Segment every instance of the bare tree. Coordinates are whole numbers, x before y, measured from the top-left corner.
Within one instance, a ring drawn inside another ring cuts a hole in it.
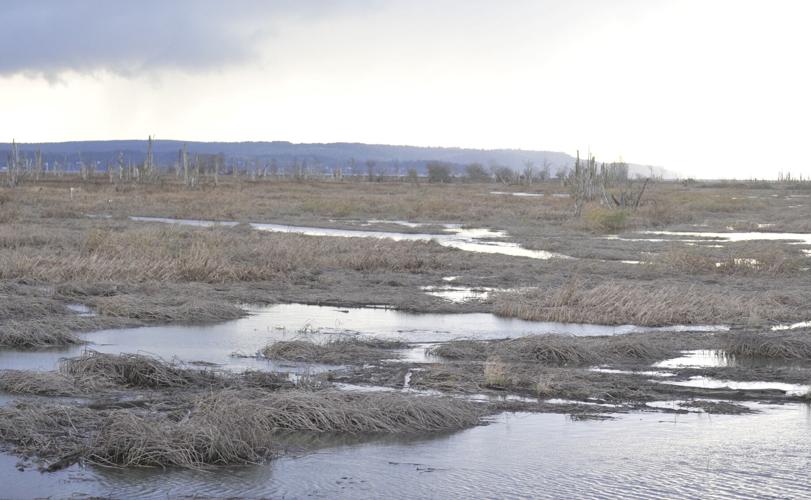
[[[7,163],[7,185],[12,188],[17,186],[19,182],[20,169],[21,165],[18,147],[15,140],[13,138],[11,149]]]
[[[117,160],[118,172],[118,180],[121,181],[124,179],[125,171],[125,166],[124,161],[123,152],[119,152]]]
[[[427,163],[426,166],[428,177],[428,181],[432,183],[449,183],[453,180],[451,174],[452,170],[451,165],[440,162],[433,161]]]
[[[153,140],[151,134],[148,138],[148,145],[146,158],[143,167],[143,171],[139,177],[139,181],[144,181],[148,180],[152,178],[154,174]]]
[[[500,182],[506,185],[514,182],[516,175],[514,170],[509,167],[505,166],[493,165],[491,169],[495,178],[497,182]]]
[[[218,184],[218,179],[220,167],[220,158],[219,156],[215,156],[213,163],[213,175],[214,185],[217,186]]]
[[[35,180],[39,180],[43,170],[43,163],[41,150],[38,149],[35,154],[35,158],[34,171]]]
[[[184,186],[187,188],[193,187],[196,182],[196,175],[194,179],[190,174],[189,163],[187,151],[187,146],[184,144],[183,148],[180,150],[180,154],[179,161],[181,170],[182,170]]]
[[[365,162],[367,169],[367,179],[369,182],[373,182],[374,180],[376,162],[373,160],[368,160]]]
[[[487,171],[483,165],[479,163],[471,163],[465,167],[465,173],[468,181],[473,182],[491,182],[492,178],[491,174]]]
[[[539,180],[544,181],[550,178],[550,169],[551,165],[548,159],[544,158],[543,163],[541,169],[538,174]]]
[[[417,170],[415,167],[410,167],[407,171],[407,178],[410,183],[417,185],[419,184],[419,178]]]
[[[522,179],[525,184],[529,185],[532,183],[534,174],[535,165],[533,161],[527,159],[524,164],[522,175]]]
[[[575,203],[575,216],[580,216],[584,207],[588,203],[599,199],[602,206],[619,209],[637,209],[650,179],[646,179],[638,188],[628,177],[628,169],[627,164],[620,162],[607,165],[603,162],[598,173],[596,158],[591,154],[587,162],[581,162],[578,151],[573,171],[567,176],[566,180]]]
[[[588,202],[594,200],[597,189],[597,180],[596,159],[591,155],[585,165],[580,159],[578,150],[576,158],[574,169],[567,180],[568,182],[571,195],[575,203],[575,216],[580,216],[584,205]]]

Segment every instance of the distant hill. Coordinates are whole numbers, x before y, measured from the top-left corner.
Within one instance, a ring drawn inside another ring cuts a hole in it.
[[[402,175],[410,168],[416,168],[422,175],[428,162],[437,161],[451,164],[459,174],[469,163],[480,163],[486,167],[506,166],[518,171],[530,160],[538,170],[548,164],[552,176],[557,170],[569,168],[576,162],[573,156],[561,152],[505,149],[486,150],[459,148],[425,147],[353,143],[297,144],[282,141],[266,142],[201,142],[170,140],[154,140],[153,155],[158,166],[169,167],[178,159],[178,151],[185,145],[190,155],[199,154],[223,154],[227,165],[241,166],[254,160],[265,164],[274,160],[282,170],[295,163],[306,162],[310,170],[328,172],[340,166],[346,174],[362,174],[366,172],[366,161],[374,161],[376,172]],[[21,143],[17,146],[24,155],[31,156],[38,150],[42,152],[44,161],[49,163],[58,162],[72,169],[76,168],[80,159],[85,162],[96,162],[101,165],[116,161],[121,154],[127,162],[137,164],[146,160],[147,140],[111,140],[107,141],[77,141],[54,143]],[[630,169],[632,174],[650,175],[650,167],[631,164]],[[4,164],[11,147],[11,143],[0,143],[0,164]],[[675,175],[659,167],[653,167],[655,175],[670,177]]]

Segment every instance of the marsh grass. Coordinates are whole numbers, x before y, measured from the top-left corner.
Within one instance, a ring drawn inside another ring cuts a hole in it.
[[[745,294],[741,292],[691,284],[654,286],[648,284],[610,281],[587,287],[575,279],[564,285],[553,289],[534,289],[494,294],[494,312],[501,316],[521,318],[525,320],[614,325],[631,324],[643,326],[660,326],[686,324],[703,324],[744,323],[750,320],[792,318],[798,317],[798,308],[802,303],[802,298],[783,294],[778,291]]]
[[[12,319],[37,319],[66,314],[67,311],[64,305],[53,299],[28,295],[20,295],[18,290],[11,289],[6,293],[0,290],[0,321]]]
[[[585,229],[593,232],[602,233],[616,233],[626,229],[629,223],[630,215],[628,211],[597,206],[587,208],[583,213],[582,220]]]
[[[174,295],[160,294],[146,297],[134,294],[123,294],[110,297],[102,297],[95,299],[96,309],[98,314],[109,317],[134,319],[149,323],[166,323],[181,322],[185,324],[219,322],[235,319],[245,316],[247,312],[238,306],[220,301]]]
[[[71,327],[85,322],[78,318],[69,320],[63,316],[54,318],[27,320],[9,320],[0,322],[0,347],[27,350],[80,344],[84,342],[71,331]]]
[[[20,370],[1,370],[0,375],[0,391],[16,394],[51,396],[72,396],[96,388],[96,383],[86,384],[90,381],[85,378],[85,385],[81,387],[77,385],[75,378],[58,372],[36,372]]]
[[[779,276],[798,272],[807,265],[808,259],[798,251],[793,251],[784,245],[775,243],[754,245],[739,245],[720,252],[698,246],[673,246],[655,257],[653,264],[659,267],[673,272],[704,275],[709,274]]]
[[[747,357],[790,360],[795,359],[811,359],[811,333],[807,332],[789,333],[773,333],[763,332],[759,333],[744,332],[726,336],[723,348],[728,355],[739,357]]]
[[[195,386],[215,385],[221,383],[221,379],[216,372],[208,369],[192,369],[176,361],[166,361],[158,357],[141,354],[108,354],[89,350],[79,357],[63,359],[60,363],[60,372],[80,380],[92,380],[100,378],[111,383],[126,387],[162,389]]]
[[[319,343],[303,340],[278,341],[269,345],[262,350],[262,355],[270,359],[277,359],[291,361],[330,364],[362,364],[396,357],[392,350],[405,348],[406,344],[400,341],[362,338],[341,338],[323,343]]]
[[[708,401],[697,399],[679,405],[684,408],[698,408],[707,414],[724,414],[729,415],[754,413],[758,411],[746,406],[728,401]]]
[[[260,463],[271,456],[274,433],[280,431],[297,431],[358,434],[434,432],[454,430],[478,424],[485,411],[482,406],[452,398],[428,397],[394,393],[375,393],[361,394],[327,391],[282,391],[274,392],[221,390],[172,404],[158,402],[151,408],[136,410],[92,410],[83,406],[40,403],[17,403],[0,409],[0,440],[15,445],[17,453],[35,455],[63,466],[79,460],[115,467],[169,467],[202,468],[207,466]]]
[[[584,366],[599,363],[624,363],[656,360],[665,356],[668,351],[653,340],[637,336],[616,336],[582,337],[552,334],[542,334],[495,341],[457,340],[443,343],[431,349],[428,353],[447,359],[462,361],[478,361],[517,362],[548,366]]]
[[[503,389],[514,385],[509,374],[509,366],[498,357],[494,356],[486,361],[483,366],[484,384],[487,387]]]
[[[284,373],[249,370],[239,373],[220,371],[216,366],[179,363],[143,354],[104,354],[88,350],[79,357],[61,359],[57,371],[0,370],[0,390],[13,394],[59,396],[110,396],[117,393],[183,390],[195,391],[227,388],[251,388],[269,391],[299,387],[318,388],[322,385],[320,380],[294,382]]]
[[[589,346],[575,337],[562,335],[535,335],[505,341],[494,344],[495,352],[504,359],[537,363],[545,365],[556,365],[560,366],[589,364],[595,362],[596,358]]]
[[[449,360],[483,360],[487,358],[488,354],[488,343],[485,341],[480,341],[469,339],[461,339],[452,341],[440,343],[428,349],[427,354],[440,357]]]
[[[25,279],[51,283],[82,282],[197,282],[212,283],[284,280],[317,270],[335,268],[363,271],[378,270],[412,272],[429,269],[441,269],[451,264],[454,251],[428,241],[397,242],[383,239],[322,237],[241,230],[237,228],[191,228],[132,223],[113,228],[106,221],[95,221],[105,227],[92,229],[88,233],[57,231],[48,237],[56,241],[0,248],[0,279]],[[0,225],[0,240],[9,227]],[[47,231],[36,226],[27,231]],[[58,253],[53,251],[54,247],[62,248]]]

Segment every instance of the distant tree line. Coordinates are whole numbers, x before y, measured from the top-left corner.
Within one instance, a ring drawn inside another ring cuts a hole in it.
[[[487,165],[475,162],[464,165],[445,161],[406,162],[369,159],[325,162],[313,157],[300,158],[228,157],[222,153],[191,153],[185,145],[177,151],[174,161],[169,164],[165,152],[160,163],[153,152],[153,137],[148,137],[145,153],[119,152],[105,159],[79,153],[59,159],[52,153],[46,158],[39,150],[28,154],[21,152],[16,142],[12,141],[5,168],[5,183],[12,187],[27,179],[38,180],[49,177],[61,177],[69,173],[78,175],[81,180],[114,184],[163,182],[172,175],[190,189],[206,186],[218,186],[223,176],[238,180],[290,179],[296,181],[304,181],[313,179],[338,181],[347,180],[374,182],[397,180],[415,183],[426,181],[430,183],[493,183],[526,185],[555,179],[566,184],[580,183],[588,198],[593,189],[589,187],[598,174],[590,158],[584,167],[578,156],[574,166],[554,165],[545,160],[540,166],[527,159],[519,169],[494,162]],[[622,162],[599,165],[599,178],[609,186],[628,180],[628,165]],[[132,156],[140,157],[142,161],[133,161]]]

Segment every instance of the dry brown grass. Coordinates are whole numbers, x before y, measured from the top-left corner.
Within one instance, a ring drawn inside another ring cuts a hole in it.
[[[13,289],[6,293],[0,292],[0,321],[6,320],[33,319],[46,318],[51,316],[68,314],[65,306],[58,302],[49,298],[26,295],[19,295],[17,289]]]
[[[136,319],[144,322],[169,323],[173,322],[192,323],[220,322],[239,318],[247,314],[245,310],[235,305],[213,300],[206,300],[193,297],[189,298],[175,295],[167,296],[163,294],[157,296],[145,297],[138,295],[123,294],[115,296],[95,299],[97,313],[109,317]]]
[[[547,366],[579,366],[604,363],[651,361],[662,358],[668,351],[654,340],[636,336],[614,336],[584,337],[550,334],[520,337],[514,339],[495,341],[457,340],[440,344],[431,350],[430,354],[453,360],[470,361],[522,362]]]
[[[77,326],[75,321],[68,321],[65,317],[53,319],[9,320],[0,322],[0,347],[19,349],[33,349],[79,344],[83,342],[70,330],[71,325]]]
[[[665,346],[660,345],[654,338],[624,335],[609,337],[594,337],[586,339],[585,343],[590,346],[594,353],[594,357],[598,359],[601,363],[611,362],[651,361],[663,358],[668,351]]]
[[[270,456],[274,433],[278,431],[304,431],[324,433],[410,433],[454,430],[478,424],[484,410],[481,405],[450,398],[426,397],[395,393],[367,393],[286,391],[270,392],[223,390],[174,404],[165,401],[145,410],[97,410],[76,406],[35,403],[18,403],[0,409],[0,440],[15,445],[17,452],[52,459],[61,466],[79,460],[119,467],[138,467],[167,466],[197,468],[212,465],[248,464],[261,462]]]
[[[808,260],[798,251],[792,251],[784,245],[773,243],[765,245],[750,246],[740,249],[726,249],[721,252],[714,252],[709,249],[696,246],[674,246],[662,253],[657,255],[653,263],[660,267],[673,272],[704,275],[709,274],[778,276],[795,273],[807,266]]]
[[[0,248],[0,279],[26,279],[52,283],[75,282],[129,282],[162,281],[219,283],[286,279],[317,270],[336,268],[363,271],[380,270],[414,272],[426,269],[440,269],[452,262],[453,250],[444,248],[433,242],[405,242],[360,238],[337,238],[245,231],[238,228],[188,228],[138,223],[125,224],[117,228],[109,227],[110,222],[94,221],[106,228],[95,228],[85,234],[59,233],[59,242]],[[0,240],[5,231],[14,230],[0,224]],[[61,251],[55,252],[53,247],[61,247]]]
[[[724,351],[729,355],[735,356],[777,359],[811,359],[811,332],[804,331],[793,333],[770,333],[766,332],[756,333],[746,332],[725,336]]]
[[[608,282],[589,287],[582,285],[576,280],[552,290],[542,289],[502,293],[495,296],[495,312],[499,315],[537,321],[551,321],[569,323],[591,323],[611,325],[630,324],[645,326],[657,326],[687,324],[719,324],[728,323],[739,324],[766,318],[777,320],[797,318],[803,303],[801,297],[789,296],[777,291],[771,292],[746,294],[720,288],[696,285],[668,285],[660,286],[622,282]]]
[[[125,411],[112,412],[103,420],[98,433],[93,440],[87,457],[91,462],[120,467],[178,467],[197,468],[210,465],[249,464],[259,463],[269,456],[274,428],[262,413],[258,412],[247,399],[230,397],[220,394],[202,399],[189,411],[186,417],[178,421],[163,414],[141,414]]]
[[[79,357],[65,359],[60,362],[60,371],[64,374],[82,380],[102,379],[121,386],[143,388],[174,388],[190,386],[201,386],[219,384],[221,380],[217,373],[210,370],[189,368],[176,361],[168,362],[157,357],[141,354],[123,354],[117,355],[88,351]]]
[[[483,360],[487,358],[489,349],[487,341],[481,341],[465,339],[440,343],[430,348],[427,353],[430,355],[437,356],[451,360]]]
[[[585,341],[573,336],[557,335],[535,335],[505,341],[494,344],[494,350],[501,358],[517,361],[531,362],[546,365],[561,365],[559,366],[589,364],[595,362],[596,358]]]
[[[496,185],[447,184],[443,185],[427,184],[416,186],[406,183],[312,182],[301,183],[281,181],[231,184],[227,181],[214,190],[188,191],[173,185],[141,185],[118,191],[110,185],[86,186],[70,200],[69,191],[70,183],[50,183],[39,186],[23,186],[12,193],[9,204],[19,209],[23,217],[78,218],[85,214],[109,213],[117,217],[131,215],[150,215],[197,219],[236,220],[281,220],[345,218],[383,218],[417,220],[486,220],[496,214],[500,217],[538,220],[570,212],[570,200],[548,196],[528,203],[526,199],[493,195],[489,193]],[[564,191],[557,182],[535,186],[548,194]]]
[[[390,350],[404,348],[405,344],[398,341],[361,338],[343,338],[320,344],[304,340],[280,341],[272,343],[262,350],[262,355],[270,359],[277,359],[290,361],[322,363],[327,364],[362,364],[372,362],[376,362],[396,356]]]
[[[60,359],[59,371],[45,372],[21,370],[0,370],[0,391],[16,394],[58,396],[98,396],[113,393],[121,393],[123,389],[130,393],[135,389],[145,393],[155,390],[159,391],[176,389],[187,390],[209,390],[213,388],[250,388],[268,390],[290,389],[304,384],[292,382],[287,375],[282,373],[248,370],[241,373],[222,372],[210,367],[201,368],[193,364],[185,364],[175,361],[166,361],[157,357],[140,354],[104,354],[88,351],[80,357]],[[319,382],[315,380],[311,387],[317,387]]]
[[[54,372],[37,372],[18,370],[1,370],[0,375],[0,391],[17,394],[52,396],[69,396],[84,392],[85,387],[78,387],[74,378],[66,375]]]
[[[629,223],[630,212],[625,210],[614,209],[597,206],[587,208],[583,213],[581,222],[584,229],[597,233],[616,233],[625,230]]]
[[[502,361],[499,357],[494,357],[489,359],[485,362],[483,367],[484,383],[485,387],[498,388],[509,388],[513,383],[510,376],[509,370],[509,366]]]

